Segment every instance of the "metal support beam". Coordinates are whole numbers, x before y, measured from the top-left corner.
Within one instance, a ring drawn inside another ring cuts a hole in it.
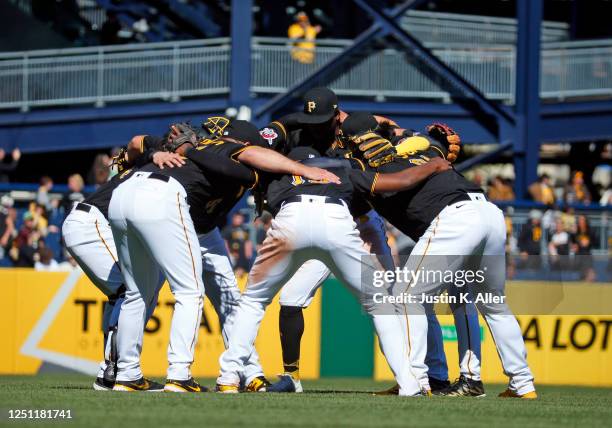
[[[496,103],[488,99],[473,85],[449,67],[426,48],[416,39],[405,31],[392,16],[378,10],[370,4],[371,0],[353,0],[362,8],[371,15],[382,28],[395,37],[406,50],[434,73],[440,76],[451,86],[463,94],[467,98],[458,98],[454,100],[467,107],[479,116],[484,126],[493,131],[498,127],[497,123],[502,122],[510,124],[514,124],[514,117]],[[492,115],[494,120],[489,119]]]
[[[376,38],[386,34],[380,24],[375,23],[353,41],[354,42],[312,74],[289,88],[285,93],[279,94],[266,103],[257,110],[255,116],[258,117],[267,113],[271,113],[284,107],[295,97],[301,95],[308,90],[324,80],[328,81],[332,79],[334,75],[339,75],[345,70],[345,66],[349,63],[358,55],[362,53],[367,44]],[[403,3],[391,11],[388,15],[391,19],[395,19],[403,15],[408,10],[416,7],[426,0],[408,0]]]
[[[517,10],[518,32],[517,38],[516,91],[516,102],[515,109],[516,123],[514,141],[515,191],[518,198],[525,198],[528,194],[528,186],[537,179],[537,167],[539,159],[540,137],[538,130],[540,125],[540,61],[541,27],[543,8],[542,0],[517,0]]]
[[[237,108],[243,105],[250,105],[250,93],[251,59],[252,10],[252,0],[232,0],[231,7],[231,48],[230,93],[230,105]]]

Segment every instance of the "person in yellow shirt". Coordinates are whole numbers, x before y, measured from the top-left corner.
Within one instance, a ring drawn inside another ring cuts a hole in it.
[[[291,50],[291,57],[300,63],[309,64],[313,63],[315,58],[315,41],[317,36],[321,30],[321,26],[317,25],[313,26],[310,22],[308,15],[304,12],[300,12],[295,15],[296,22],[289,26],[288,31],[288,38],[298,40],[292,45],[294,46]]]

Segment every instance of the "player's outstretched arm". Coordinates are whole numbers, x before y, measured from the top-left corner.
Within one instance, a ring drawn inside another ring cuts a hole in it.
[[[340,180],[335,174],[323,169],[314,167],[310,167],[294,161],[272,150],[257,146],[249,146],[248,150],[244,150],[237,154],[236,159],[244,164],[263,171],[279,174],[287,174],[301,176],[310,180],[325,181],[339,184]]]
[[[425,164],[420,166],[408,168],[400,172],[385,174],[379,174],[372,190],[373,193],[395,192],[409,189],[433,174],[451,169],[451,163],[441,158],[434,158]]]

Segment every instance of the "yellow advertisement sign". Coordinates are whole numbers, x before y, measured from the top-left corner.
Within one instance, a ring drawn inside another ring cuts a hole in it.
[[[4,342],[7,348],[0,355],[0,374],[35,374],[46,364],[75,370],[92,375],[96,373],[103,349],[101,327],[103,307],[106,297],[95,288],[81,271],[67,273],[39,272],[29,269],[1,269],[0,276],[6,308],[0,315]],[[167,349],[171,317],[173,312],[174,299],[166,284],[160,294],[159,303],[152,318],[147,325],[144,341],[142,359],[143,372],[149,376],[164,377],[167,367]],[[217,377],[219,368],[218,359],[224,348],[217,316],[212,306],[206,301],[192,373],[196,376]],[[282,365],[278,327],[279,301],[275,300],[266,313],[256,344],[265,372],[271,376],[282,371]],[[320,333],[320,292],[313,301],[311,310],[305,311],[306,330],[304,334],[302,353],[303,369],[301,373],[306,378],[314,378],[319,376]]]

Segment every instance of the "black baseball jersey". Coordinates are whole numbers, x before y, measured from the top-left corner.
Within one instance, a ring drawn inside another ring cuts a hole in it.
[[[93,193],[83,200],[84,203],[94,206],[101,211],[105,218],[108,218],[108,210],[113,191],[117,187],[124,181],[133,175],[139,168],[131,168],[119,174],[115,175],[112,179],[102,185]]]
[[[142,137],[140,141],[140,149],[141,155],[135,162],[135,167],[122,171],[107,182],[103,184],[93,193],[83,200],[83,202],[96,207],[101,211],[106,218],[108,218],[108,209],[114,189],[123,181],[130,177],[136,171],[138,167],[142,166],[150,162],[153,154],[160,149],[163,139],[160,137],[146,135]]]
[[[186,164],[181,167],[167,168],[161,169],[152,163],[143,167],[140,171],[154,172],[174,178],[185,188],[187,195],[187,201],[190,206],[190,214],[198,234],[207,233],[222,222],[227,214],[241,198],[247,189],[257,184],[258,176],[256,172],[233,160],[239,153],[250,147],[239,143],[220,140],[208,140],[207,144],[202,144],[196,149],[188,150]]]
[[[370,201],[375,210],[394,226],[414,240],[418,240],[423,234],[438,214],[448,205],[458,200],[467,193],[482,193],[482,189],[478,186],[465,178],[459,173],[453,169],[440,173],[431,176],[410,190],[373,196]],[[431,158],[439,156],[439,152],[434,149],[429,149],[404,158],[397,158],[393,161],[378,168],[378,172],[385,173],[399,172],[405,169],[423,164]]]
[[[323,156],[329,147],[333,144],[334,138],[333,133],[326,138],[315,137],[310,134],[307,128],[297,122],[297,114],[293,113],[272,122],[260,130],[260,134],[268,143],[271,149],[286,155],[293,149],[297,147],[311,147],[318,151]]]
[[[284,200],[294,196],[307,195],[327,196],[341,199],[347,203],[353,215],[360,215],[364,213],[355,213],[353,209],[354,201],[361,198],[367,194],[371,194],[378,175],[375,171],[363,171],[352,166],[350,161],[345,159],[335,159],[324,157],[315,157],[317,152],[310,148],[297,148],[288,154],[293,160],[302,158],[301,162],[307,165],[326,169],[339,177],[342,183],[340,184],[312,181],[300,176],[282,175],[271,176],[268,186],[268,205],[274,212],[278,212]]]

